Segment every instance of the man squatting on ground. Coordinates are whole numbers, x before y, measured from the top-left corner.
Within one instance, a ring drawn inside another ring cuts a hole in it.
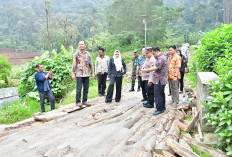
[[[55,109],[54,98],[50,84],[48,80],[48,79],[52,79],[53,75],[53,73],[54,72],[50,71],[47,73],[43,71],[43,65],[39,63],[36,65],[37,71],[35,74],[35,78],[36,82],[40,97],[40,103],[42,112],[45,112],[44,102],[46,94],[49,98],[51,109],[52,110],[54,110]]]

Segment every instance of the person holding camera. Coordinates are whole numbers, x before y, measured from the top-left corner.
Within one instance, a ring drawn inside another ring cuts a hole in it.
[[[52,91],[51,86],[48,80],[53,78],[53,74],[52,70],[51,70],[47,73],[43,71],[43,65],[39,63],[36,65],[37,71],[35,74],[35,78],[36,82],[40,97],[40,103],[42,112],[45,112],[44,102],[46,94],[49,98],[51,109],[52,110],[54,110],[55,109],[54,98]]]

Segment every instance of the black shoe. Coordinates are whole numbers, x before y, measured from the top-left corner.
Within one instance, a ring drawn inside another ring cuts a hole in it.
[[[137,92],[140,92],[141,88],[140,90],[140,86],[137,90]]]
[[[111,103],[111,101],[109,101],[105,100],[105,103]]]
[[[114,101],[116,102],[120,102],[120,100],[116,100],[118,101]]]
[[[152,114],[154,115],[158,115],[164,112],[166,110],[160,110],[162,111],[157,110]]]
[[[148,108],[154,108],[154,105],[151,105],[151,104],[147,102],[148,103],[145,103],[144,102],[143,107]]]
[[[141,101],[142,102],[143,102],[148,100],[143,98]]]
[[[170,92],[168,95],[169,96],[171,96]]]
[[[128,91],[131,92],[135,91],[134,88],[132,88]]]

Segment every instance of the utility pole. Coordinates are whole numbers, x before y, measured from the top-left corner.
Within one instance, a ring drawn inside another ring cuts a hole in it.
[[[224,0],[223,3],[224,18],[224,24],[230,24],[230,7],[229,0]]]
[[[94,51],[94,44],[95,30],[95,22],[96,20],[95,9],[93,9],[93,26],[92,39],[92,54]]]
[[[143,21],[145,33],[145,47],[147,47],[147,23],[149,23],[157,20],[161,18],[162,17],[159,17],[153,20],[147,22],[146,19],[147,15],[140,15],[143,17]]]

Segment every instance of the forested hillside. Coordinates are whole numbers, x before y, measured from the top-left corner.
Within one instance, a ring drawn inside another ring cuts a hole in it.
[[[56,49],[59,53],[62,44],[67,48],[71,45],[75,46],[77,41],[81,39],[87,40],[89,50],[90,48],[96,49],[99,46],[104,46],[109,49],[120,48],[130,49],[131,47],[140,48],[144,45],[144,19],[147,24],[147,43],[162,46],[187,42],[194,44],[202,37],[204,33],[218,27],[223,21],[223,3],[219,0],[129,0],[38,0],[34,1],[20,0],[0,0],[0,47],[20,49],[27,49],[36,51]]]

